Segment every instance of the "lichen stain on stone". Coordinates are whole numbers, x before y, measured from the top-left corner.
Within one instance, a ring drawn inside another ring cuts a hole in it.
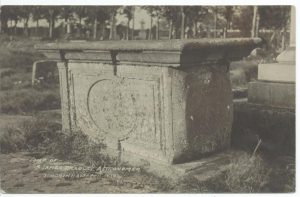
[[[222,74],[222,72],[211,72],[207,67],[193,72],[186,78],[186,82],[190,88],[187,92],[187,119],[186,117],[187,125],[188,142],[190,149],[199,151],[197,152],[203,154],[220,149],[225,145],[230,143],[229,139],[223,137],[223,133],[230,133],[230,125],[226,122],[231,122],[230,109],[229,107],[231,102],[231,88],[229,80],[226,75]],[[189,118],[193,116],[193,119]],[[224,143],[219,143],[221,141]]]

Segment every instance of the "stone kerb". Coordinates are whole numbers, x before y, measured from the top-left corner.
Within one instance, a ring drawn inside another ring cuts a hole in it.
[[[38,84],[42,82],[53,82],[55,79],[55,72],[57,68],[56,63],[55,61],[39,60],[40,61],[36,61],[33,63],[32,72],[32,85],[34,85]]]
[[[211,39],[189,40],[147,41],[113,41],[70,43],[52,43],[44,45],[37,45],[36,48],[41,51],[50,59],[58,62],[62,102],[63,129],[68,130],[80,129],[91,137],[103,139],[109,148],[124,156],[128,154],[150,161],[167,164],[180,163],[199,158],[212,153],[224,150],[230,146],[230,142],[232,119],[232,94],[228,71],[231,61],[240,59],[246,56],[255,48],[260,46],[261,38],[246,39]]]

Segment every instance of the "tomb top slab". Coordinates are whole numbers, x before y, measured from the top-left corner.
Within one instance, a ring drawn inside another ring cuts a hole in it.
[[[208,64],[217,62],[223,60],[231,61],[238,60],[248,55],[253,49],[258,47],[262,44],[262,40],[259,38],[231,38],[227,39],[198,39],[180,40],[138,41],[119,41],[73,42],[51,43],[40,45],[36,45],[35,48],[45,54],[48,59],[57,60],[72,60],[76,61],[81,60],[97,61],[116,64],[124,64],[128,63],[138,65],[142,65],[151,63],[151,65],[170,66],[175,67],[199,64]]]

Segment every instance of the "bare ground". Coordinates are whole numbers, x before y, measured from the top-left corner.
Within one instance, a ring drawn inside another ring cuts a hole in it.
[[[29,152],[15,152],[17,153],[4,154],[0,154],[0,166],[1,192],[10,193],[140,193],[163,192],[165,191],[164,184],[161,184],[161,180],[143,173],[136,172],[120,173],[105,173],[101,176],[93,174],[77,178],[59,177],[65,175],[73,175],[75,174],[63,169],[55,170],[51,169],[46,170],[38,166],[39,161],[48,159],[49,160],[53,158],[44,157],[40,158],[40,156]],[[23,121],[32,119],[32,116],[6,115],[1,114],[0,117],[0,135],[2,129],[10,125],[16,126]],[[63,166],[68,165],[75,168],[84,166],[80,163],[72,163],[64,161],[55,160],[53,164],[57,166]],[[82,173],[78,171],[75,176]]]
[[[81,178],[54,177],[53,174],[66,174],[66,171],[62,170],[56,170],[56,172],[39,168],[36,164],[38,160],[33,157],[29,152],[19,152],[18,153],[8,154],[0,154],[1,176],[1,189],[7,193],[145,193],[160,192],[157,188],[159,183],[154,179],[149,179],[149,176],[145,176],[137,173],[126,176],[124,176],[117,174],[106,174],[102,176],[92,177],[94,176],[88,176]],[[67,164],[69,162],[55,161],[61,165]],[[80,164],[73,163],[73,166],[80,166]]]

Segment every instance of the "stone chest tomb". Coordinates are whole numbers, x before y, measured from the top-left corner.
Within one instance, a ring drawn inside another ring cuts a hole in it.
[[[230,146],[231,128],[233,116],[232,95],[229,74],[230,61],[239,60],[247,55],[262,42],[259,38],[251,39],[211,39],[189,40],[147,41],[114,41],[67,43],[53,43],[35,46],[50,59],[57,61],[59,70],[62,105],[63,129],[72,131],[79,129],[93,138],[104,140],[110,150],[114,150],[120,154],[126,153],[150,161],[166,164],[180,163],[202,157],[206,155],[226,149]]]

